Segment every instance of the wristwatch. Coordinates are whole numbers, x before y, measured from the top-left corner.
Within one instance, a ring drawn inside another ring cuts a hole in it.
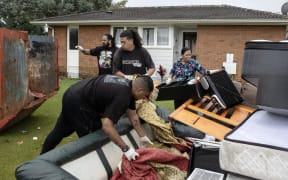
[[[128,145],[124,145],[126,146],[121,147],[122,152],[127,152],[129,150],[129,146]]]

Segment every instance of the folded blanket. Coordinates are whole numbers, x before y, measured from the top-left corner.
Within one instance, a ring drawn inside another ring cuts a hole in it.
[[[142,148],[137,150],[140,156],[137,159],[133,161],[128,161],[126,157],[124,155],[122,158],[122,162],[121,167],[122,171],[121,175],[118,169],[114,172],[114,173],[111,179],[112,180],[155,180],[159,179],[157,174],[155,170],[151,165],[151,163],[157,163],[166,164],[169,166],[173,166],[177,168],[182,171],[187,171],[188,169],[189,160],[185,157],[180,155],[178,155],[156,148]]]
[[[157,115],[156,110],[156,105],[149,101],[138,100],[136,103],[136,110],[139,117],[149,124],[152,130],[153,136],[155,139],[162,143],[171,145],[172,146],[179,149],[179,150],[183,152],[187,152],[191,150],[191,145],[187,144],[187,142],[183,139],[175,136],[172,129],[171,124],[172,123],[166,123],[161,117]]]

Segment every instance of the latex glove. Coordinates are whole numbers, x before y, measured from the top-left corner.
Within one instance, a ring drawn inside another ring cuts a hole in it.
[[[132,147],[131,146],[127,152],[124,152],[124,154],[129,161],[134,160],[136,160],[136,156],[137,157],[140,155],[135,151],[136,150]]]
[[[122,173],[122,161],[121,159],[117,166],[117,167],[119,171],[121,175]]]
[[[140,137],[140,143],[143,145],[148,144],[153,145],[153,142],[146,136],[142,136],[144,137]]]
[[[78,45],[77,45],[74,47],[81,51],[85,50],[84,49],[82,46]]]
[[[167,86],[168,85],[172,82],[172,78],[170,76],[166,81]]]

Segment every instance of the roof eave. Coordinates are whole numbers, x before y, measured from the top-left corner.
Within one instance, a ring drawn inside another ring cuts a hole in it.
[[[60,21],[32,21],[29,23],[36,25],[45,25],[46,23],[50,25],[65,25],[69,24],[70,25],[74,24],[81,25],[105,25],[110,24],[108,25],[119,24],[171,24],[187,24],[208,25],[288,25],[288,19],[281,20],[277,19],[278,20],[272,19],[240,19],[217,19],[213,20],[209,19],[197,19],[193,20],[181,19],[167,19],[156,20],[158,19],[151,20],[147,19],[149,20],[90,20]]]

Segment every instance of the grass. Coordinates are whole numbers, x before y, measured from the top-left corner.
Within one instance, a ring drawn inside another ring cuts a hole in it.
[[[14,176],[15,169],[18,165],[26,161],[31,160],[38,156],[40,152],[43,143],[46,137],[50,131],[54,126],[57,118],[60,112],[62,107],[61,102],[63,94],[67,88],[78,80],[65,79],[60,81],[60,89],[56,95],[50,98],[44,103],[31,115],[25,119],[0,133],[0,174],[1,180],[11,180],[15,179],[15,174]],[[173,105],[172,101],[162,101],[157,103],[158,105],[168,110],[173,110]],[[78,138],[75,133],[74,134],[62,140],[60,146],[67,143],[72,141]],[[39,140],[33,140],[33,137],[37,137]]]

